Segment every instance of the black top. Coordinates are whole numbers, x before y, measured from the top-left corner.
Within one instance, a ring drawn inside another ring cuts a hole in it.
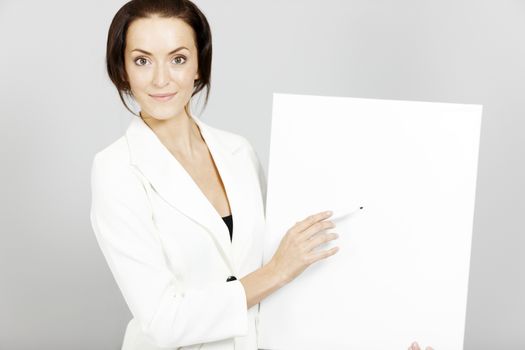
[[[222,217],[222,218],[227,226],[230,234],[230,241],[232,241],[232,237],[233,223],[232,216],[231,214],[228,216]]]

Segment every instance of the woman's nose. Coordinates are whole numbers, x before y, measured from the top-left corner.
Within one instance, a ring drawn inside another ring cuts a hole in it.
[[[153,80],[153,84],[157,86],[158,87],[163,87],[169,83],[170,75],[168,68],[163,65],[157,65],[156,69],[155,70]]]

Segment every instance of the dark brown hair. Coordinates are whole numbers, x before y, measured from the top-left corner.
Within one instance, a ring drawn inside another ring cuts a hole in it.
[[[198,53],[198,70],[199,78],[195,82],[192,97],[206,87],[206,94],[204,106],[207,104],[211,85],[212,41],[210,26],[205,16],[195,4],[188,0],[131,0],[119,9],[112,21],[108,33],[106,53],[106,66],[109,77],[117,89],[121,100],[124,105],[131,113],[135,115],[124,100],[124,96],[133,97],[124,64],[124,54],[127,30],[132,22],[137,19],[151,17],[156,15],[165,18],[178,18],[184,21],[193,29],[195,42]]]

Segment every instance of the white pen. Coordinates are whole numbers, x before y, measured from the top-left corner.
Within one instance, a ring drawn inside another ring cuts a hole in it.
[[[342,219],[355,213],[361,210],[365,207],[361,206],[357,206],[349,210],[345,211],[340,214],[337,214],[330,218],[329,219],[330,221],[334,221]]]

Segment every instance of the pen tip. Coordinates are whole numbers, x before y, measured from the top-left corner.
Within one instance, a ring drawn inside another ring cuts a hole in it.
[[[363,209],[362,205],[360,208],[361,209]]]

